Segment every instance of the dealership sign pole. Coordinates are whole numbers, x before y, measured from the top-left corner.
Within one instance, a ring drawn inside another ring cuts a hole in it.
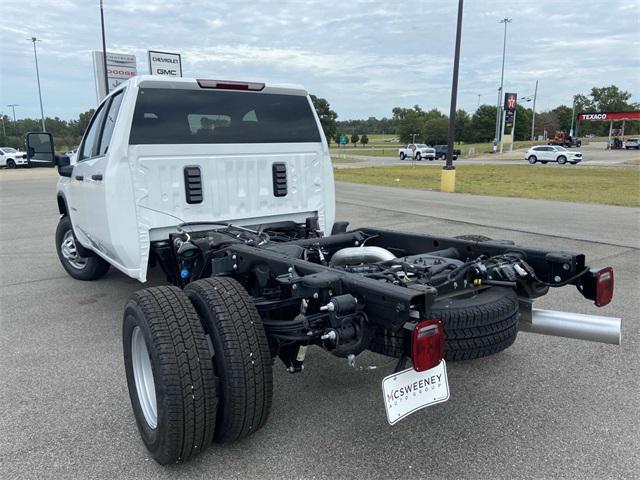
[[[100,0],[100,7],[101,27],[103,54],[104,83],[105,85],[105,94],[104,96],[108,95],[109,91],[108,77],[107,60],[106,45],[104,23],[103,4],[103,0]]]

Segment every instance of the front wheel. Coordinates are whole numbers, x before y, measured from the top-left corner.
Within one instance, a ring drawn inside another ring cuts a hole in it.
[[[422,159],[422,158],[420,153],[416,153],[415,156],[415,160],[417,161],[421,161]]]
[[[57,254],[63,267],[71,277],[80,280],[87,281],[96,280],[102,277],[108,272],[110,267],[109,263],[97,256],[84,257],[80,255],[77,244],[77,240],[73,232],[71,221],[68,215],[64,215],[59,221],[55,236]]]
[[[14,160],[12,159],[8,159],[6,163],[6,167],[10,169],[14,169],[16,168],[16,164]]]
[[[405,160],[406,156],[404,153],[400,153],[399,157],[401,161]]]
[[[533,156],[528,157],[528,162],[533,165],[534,164],[537,162],[537,157],[532,155]]]
[[[559,165],[563,165],[566,164],[567,160],[567,158],[566,157],[561,155],[557,158],[557,162]]]

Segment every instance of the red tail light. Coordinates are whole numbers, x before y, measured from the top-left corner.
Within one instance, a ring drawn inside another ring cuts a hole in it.
[[[239,82],[219,80],[213,80],[197,79],[196,81],[201,88],[219,89],[234,90],[238,90],[261,91],[265,88],[265,83],[247,82]]]
[[[598,307],[602,307],[610,303],[613,297],[614,285],[614,275],[612,267],[607,267],[598,271],[596,275],[596,294],[595,305]]]
[[[432,319],[419,322],[413,331],[412,336],[412,360],[414,370],[418,372],[424,371],[432,368],[438,365],[444,356],[444,328],[442,322],[437,319]]]

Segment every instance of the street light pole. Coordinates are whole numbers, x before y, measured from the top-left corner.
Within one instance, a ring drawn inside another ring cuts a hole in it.
[[[478,98],[478,103],[477,108],[481,107],[480,106],[481,101],[481,97],[482,95],[481,94],[477,94]]]
[[[30,41],[33,43],[34,55],[36,70],[38,90],[39,95],[39,99],[41,114],[41,120],[42,132],[46,131],[44,114],[43,112],[43,108],[40,82],[39,75],[38,61],[37,57],[36,42],[41,41],[35,37],[31,37]]]
[[[574,94],[572,108],[571,125],[570,130],[570,134],[573,138],[574,134],[574,125],[575,111],[576,97]]]
[[[16,117],[15,111],[15,107],[19,106],[21,105],[15,104],[8,104],[9,105],[6,105],[12,109],[13,117],[13,123],[14,133],[17,137],[18,135],[18,131]],[[4,127],[4,121],[3,123],[3,129]]]
[[[500,87],[498,92],[498,96],[496,122],[495,137],[495,141],[502,140],[500,133],[500,121],[502,117],[501,115],[502,105],[503,84],[504,76],[504,72],[506,49],[507,24],[512,22],[512,19],[504,17],[499,23],[503,23],[504,25],[503,49],[502,58],[501,76]]]
[[[531,140],[532,141],[534,141],[535,131],[535,120],[536,104],[537,94],[538,84],[538,80],[536,80],[534,95],[533,100],[533,105],[532,109],[533,109],[532,119]]]
[[[453,151],[455,136],[455,127],[458,81],[461,37],[463,9],[463,0],[459,0],[458,4],[457,23],[455,48],[450,109],[447,152],[446,165],[443,167],[441,181],[441,191],[446,192],[455,192],[455,167],[453,167]]]

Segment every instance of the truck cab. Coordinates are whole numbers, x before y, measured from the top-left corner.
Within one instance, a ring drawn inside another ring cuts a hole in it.
[[[328,234],[334,221],[335,207],[332,167],[324,135],[307,92],[301,86],[140,76],[123,83],[106,97],[97,108],[79,147],[72,169],[58,182],[58,201],[60,212],[69,215],[74,234],[82,249],[90,251],[131,277],[145,282],[151,242],[166,240],[177,224],[182,222],[215,221],[246,225],[273,225],[285,222],[303,223],[309,217],[317,218],[319,228]]]

